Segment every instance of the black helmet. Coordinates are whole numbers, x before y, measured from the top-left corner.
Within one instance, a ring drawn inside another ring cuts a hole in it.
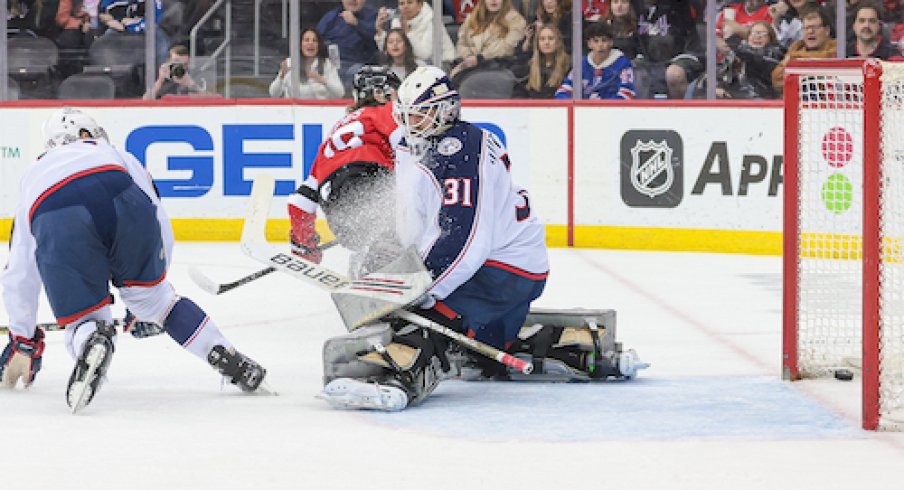
[[[396,74],[390,71],[388,67],[376,65],[365,65],[355,74],[353,82],[353,97],[356,104],[360,104],[373,98],[377,91],[388,98],[400,85],[401,81]]]

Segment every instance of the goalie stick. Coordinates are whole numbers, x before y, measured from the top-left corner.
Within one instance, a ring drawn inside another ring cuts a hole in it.
[[[398,260],[379,271],[355,280],[349,278],[301,258],[279,252],[273,252],[265,240],[266,221],[275,185],[274,177],[263,173],[256,178],[252,190],[248,212],[243,229],[241,244],[243,251],[252,258],[319,288],[329,291],[347,327],[350,331],[370,321],[392,314],[443,335],[481,354],[527,374],[533,371],[533,365],[529,362],[518,359],[493,347],[461,334],[442,325],[402,309],[420,298],[432,283],[432,276],[425,270],[418,254],[410,249]]]
[[[344,300],[346,307],[339,306],[340,312],[348,325],[359,325],[383,316],[420,298],[432,283],[432,277],[424,268],[416,252],[410,250],[398,261],[381,270],[356,279],[352,279],[321,265],[281,251],[265,241],[266,223],[275,185],[274,177],[263,173],[255,179],[241,238],[241,248],[248,256],[273,268],[319,288],[341,296]],[[412,268],[408,265],[414,262],[413,253],[420,268]]]
[[[530,374],[533,370],[533,363],[520,359],[484,343],[478,341],[438,323],[412,312],[405,310],[397,310],[393,315],[412,323],[431,330],[445,336],[462,345],[476,352],[492,359],[506,366],[517,370],[526,375]]]
[[[258,279],[276,271],[276,268],[270,266],[231,282],[223,283],[217,283],[215,282],[194,266],[190,266],[188,271],[191,278],[201,289],[210,294],[217,295],[224,293]],[[321,251],[331,248],[338,245],[338,241],[334,240],[319,247]]]

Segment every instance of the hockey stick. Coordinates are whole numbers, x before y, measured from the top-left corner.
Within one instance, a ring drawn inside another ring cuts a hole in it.
[[[45,332],[54,331],[64,331],[67,325],[60,325],[55,322],[45,322],[43,323],[38,323],[36,326],[43,329]],[[4,335],[9,333],[9,326],[3,324],[0,328],[0,335]],[[121,327],[123,324],[122,320],[116,319],[112,322],[114,327]]]
[[[273,267],[268,267],[257,271],[232,282],[220,283],[215,282],[194,266],[190,266],[188,271],[191,278],[201,289],[210,294],[217,295],[224,293],[265,276],[277,270]],[[319,249],[323,251],[338,245],[338,241],[334,240],[320,246]]]
[[[352,279],[321,265],[281,251],[266,242],[265,237],[266,222],[275,185],[274,177],[262,173],[255,179],[241,238],[241,247],[248,256],[295,278],[344,298],[349,308],[340,307],[340,312],[347,323],[357,325],[384,315],[419,298],[432,283],[432,278],[418,258],[419,269],[405,268],[406,263],[414,261],[409,257],[413,252],[406,253],[398,262],[406,262],[400,265],[395,262],[384,269],[357,279]]]
[[[476,352],[492,359],[508,367],[510,367],[527,375],[533,371],[533,365],[530,361],[525,361],[511,355],[484,343],[471,338],[447,327],[443,325],[406,310],[398,310],[392,314],[405,320],[443,335],[460,344]]]

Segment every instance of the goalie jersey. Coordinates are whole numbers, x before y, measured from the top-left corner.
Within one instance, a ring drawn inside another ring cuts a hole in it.
[[[82,140],[51,149],[38,158],[37,162],[30,166],[20,181],[19,194],[10,246],[9,259],[0,279],[3,289],[3,300],[10,318],[11,334],[31,337],[37,316],[39,294],[42,284],[36,259],[36,241],[31,229],[32,214],[45,199],[71,181],[83,176],[98,172],[113,171],[125,171],[156,207],[156,214],[164,244],[167,264],[172,257],[173,234],[169,219],[161,205],[149,173],[131,154],[116,148],[101,140]]]
[[[414,149],[403,144],[397,150],[396,176],[399,193],[398,215],[400,239],[404,245],[415,245],[434,279],[430,294],[441,301],[471,278],[483,266],[497,267],[532,279],[544,279],[549,272],[544,227],[532,209],[529,193],[512,182],[506,149],[495,135],[470,123],[459,122],[439,136],[432,138],[426,147]]]

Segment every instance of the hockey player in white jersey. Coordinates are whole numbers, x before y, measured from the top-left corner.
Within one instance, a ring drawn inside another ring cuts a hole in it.
[[[505,147],[495,135],[459,118],[460,98],[443,71],[433,67],[420,67],[407,77],[398,89],[393,114],[405,132],[405,142],[397,152],[396,174],[398,193],[399,236],[404,245],[415,245],[435,281],[414,312],[438,321],[484,343],[503,350],[515,342],[532,303],[544,290],[548,269],[544,226],[533,212],[527,191],[513,184]],[[435,388],[443,370],[449,370],[445,338],[398,320],[391,326],[377,324],[355,330],[351,334],[328,341],[324,349],[326,385],[320,396],[335,406],[397,410],[419,403]]]
[[[88,115],[71,107],[55,111],[43,126],[47,150],[28,170],[21,180],[8,265],[2,274],[3,300],[10,319],[9,343],[0,356],[0,383],[12,389],[20,378],[25,386],[32,384],[41,366],[44,333],[35,327],[39,294],[42,284],[59,325],[66,325],[65,345],[76,362],[67,387],[67,402],[75,412],[89,403],[99,389],[114,352],[116,331],[111,322],[109,282],[116,286],[125,305],[140,320],[157,323],[186,350],[209,363],[232,383],[251,393],[259,388],[267,372],[254,361],[236,351],[205,312],[188,298],[178,296],[165,276],[173,242],[172,229],[147,172],[133,156],[110,145],[103,129]]]

